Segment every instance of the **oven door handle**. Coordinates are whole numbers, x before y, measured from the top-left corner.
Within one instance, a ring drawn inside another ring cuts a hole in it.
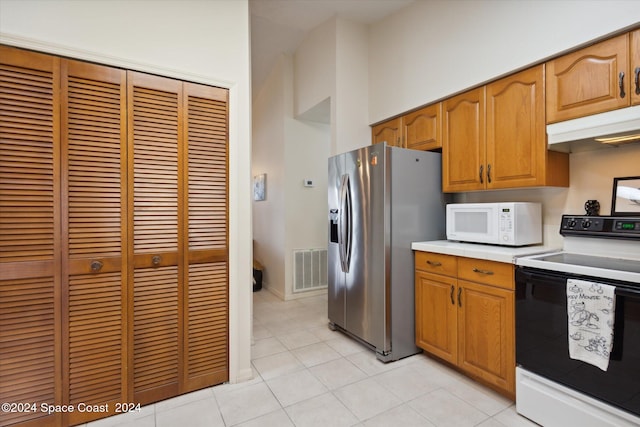
[[[624,288],[623,288],[616,286],[615,293],[616,296],[630,297],[633,298],[640,299],[640,290],[637,291]]]
[[[537,283],[549,285],[553,283],[557,284],[566,283],[566,279],[576,276],[566,273],[535,270],[537,271],[530,270],[519,267],[516,271],[516,287],[520,284],[526,282],[533,282],[533,288]],[[615,287],[615,295],[625,297],[640,299],[640,288],[637,289],[618,284],[615,280],[602,279],[601,283],[608,284]],[[598,279],[589,279],[596,281],[600,283]]]

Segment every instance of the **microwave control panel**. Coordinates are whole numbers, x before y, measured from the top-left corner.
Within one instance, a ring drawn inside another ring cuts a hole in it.
[[[501,240],[505,243],[509,243],[513,239],[514,221],[513,214],[509,208],[502,208],[500,214],[500,236]]]

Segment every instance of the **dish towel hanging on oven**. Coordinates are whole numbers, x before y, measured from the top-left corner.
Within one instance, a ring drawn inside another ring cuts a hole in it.
[[[574,279],[567,279],[567,303],[569,343],[569,353],[571,358],[589,363],[604,371],[608,369],[610,353],[613,345],[613,338],[615,306],[615,287],[599,283]]]

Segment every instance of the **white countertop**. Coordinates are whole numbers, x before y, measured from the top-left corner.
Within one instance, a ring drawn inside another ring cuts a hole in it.
[[[522,247],[512,247],[482,244],[472,243],[466,243],[444,240],[436,241],[413,242],[411,247],[413,250],[451,255],[502,262],[509,263],[514,263],[518,257],[561,250],[559,248],[545,245],[534,245]]]

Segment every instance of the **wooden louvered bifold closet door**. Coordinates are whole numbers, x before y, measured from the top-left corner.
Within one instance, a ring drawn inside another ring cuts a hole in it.
[[[0,425],[9,426],[14,424],[43,426],[54,425],[59,421],[59,416],[48,416],[40,411],[40,403],[52,404],[61,403],[60,384],[60,259],[59,106],[59,59],[51,56],[19,51],[0,46],[0,403],[34,403],[37,407],[13,412],[0,411]]]
[[[182,328],[182,295],[180,283],[182,273],[182,234],[179,230],[184,219],[179,204],[182,194],[182,164],[180,159],[182,124],[182,83],[174,80],[128,71],[129,195],[129,259],[134,261],[128,279],[133,286],[131,298],[130,313],[133,323],[130,328],[130,341],[132,352],[129,366],[133,378],[131,394],[134,402],[147,403],[178,395],[183,337]]]
[[[149,403],[228,381],[228,90],[0,46],[0,403],[34,404],[0,412],[0,426],[54,426],[79,424],[113,414],[118,402]],[[40,405],[96,405],[97,411],[42,413]]]
[[[63,190],[63,297],[67,307],[63,314],[63,400],[65,404],[108,405],[109,412],[113,413],[116,402],[125,402],[127,374],[126,369],[126,298],[127,294],[126,259],[126,71],[75,61],[62,60],[63,99],[62,110],[62,182],[66,184]],[[78,411],[67,413],[64,424],[76,424],[103,417],[108,414],[104,410],[94,412]]]
[[[187,235],[185,255],[185,263],[188,267],[183,283],[186,287],[185,296],[185,345],[184,392],[223,382],[228,380],[228,241],[227,237],[228,221],[227,173],[228,143],[228,90],[193,84],[185,83],[184,100],[186,115],[185,128],[187,180],[185,215],[188,221],[183,232]]]

